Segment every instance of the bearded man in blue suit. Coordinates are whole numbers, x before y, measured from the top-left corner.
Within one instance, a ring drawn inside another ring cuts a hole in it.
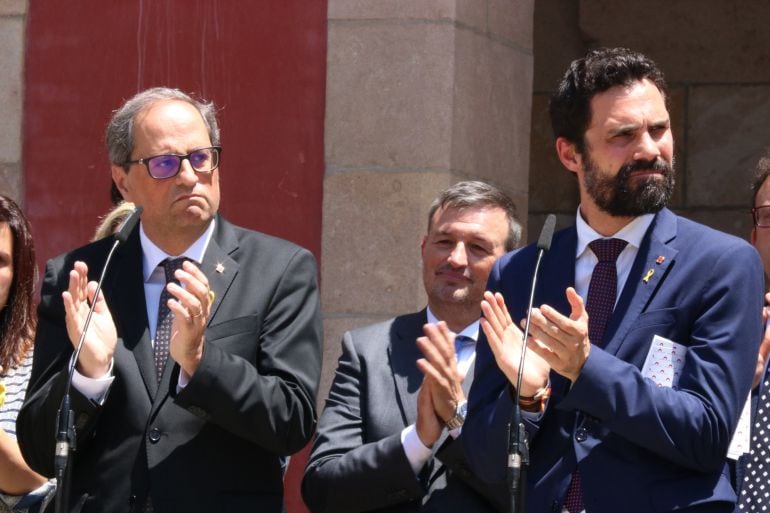
[[[728,447],[750,389],[761,333],[762,265],[750,244],[680,217],[665,208],[673,189],[673,142],[663,74],[649,58],[628,49],[596,49],[571,64],[550,104],[559,161],[577,177],[581,197],[575,225],[556,233],[550,251],[543,257],[532,317],[531,336],[520,394],[531,459],[526,486],[526,512],[640,513],[677,511],[732,512],[737,498],[729,478]],[[492,270],[483,307],[485,340],[479,343],[476,370],[463,437],[470,463],[479,476],[490,481],[504,481],[508,421],[513,410],[522,334],[515,324],[526,316],[529,283],[534,271],[537,247],[529,246],[500,258]],[[594,240],[618,238],[619,254],[613,268],[615,292],[601,292],[609,299],[606,323],[595,333],[598,316],[590,309],[592,280],[598,260]],[[653,366],[665,361],[671,364],[660,373]]]

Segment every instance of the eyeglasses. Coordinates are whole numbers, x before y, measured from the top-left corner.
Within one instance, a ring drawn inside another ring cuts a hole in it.
[[[759,227],[766,228],[770,227],[770,205],[761,206],[752,208],[751,211],[753,219],[754,226]]]
[[[158,155],[131,161],[126,161],[123,165],[137,164],[141,164],[145,165],[151,177],[159,180],[171,178],[178,174],[183,160],[188,160],[193,170],[198,173],[207,173],[211,172],[217,168],[219,164],[220,153],[222,148],[217,146],[197,149],[185,155],[171,154]]]

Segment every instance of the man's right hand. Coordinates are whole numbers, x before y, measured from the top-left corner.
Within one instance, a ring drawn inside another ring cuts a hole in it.
[[[483,315],[480,322],[498,366],[515,388],[517,383],[520,359],[523,346],[523,332],[513,323],[501,293],[493,294],[487,290],[481,305]],[[522,382],[521,397],[533,396],[547,385],[549,377],[550,367],[544,359],[532,351],[527,351]]]
[[[117,335],[114,323],[102,293],[100,292],[78,362],[77,369],[83,375],[90,378],[100,378],[106,375],[110,367],[117,341]],[[65,319],[68,335],[75,350],[81,337],[89,308],[89,301],[93,302],[97,284],[93,281],[88,282],[88,268],[84,262],[78,261],[70,272],[70,278],[68,290],[63,292],[62,296],[65,310]]]

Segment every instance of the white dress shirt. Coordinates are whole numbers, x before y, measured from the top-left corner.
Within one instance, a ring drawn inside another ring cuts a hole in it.
[[[421,441],[417,433],[415,424],[411,424],[402,430],[401,435],[401,441],[407,458],[414,473],[417,476],[425,464],[431,457],[435,448],[428,448]],[[471,344],[462,347],[457,355],[457,368],[461,375],[465,376],[469,369],[475,359],[475,344]],[[475,341],[478,341],[479,329],[479,321],[477,320],[462,330],[457,336],[465,336]],[[434,324],[439,321],[428,306],[427,311],[427,322]],[[456,439],[460,435],[462,427],[449,431],[450,436]]]
[[[632,266],[646,232],[653,220],[655,214],[646,214],[635,218],[627,225],[610,237],[604,237],[591,228],[583,218],[578,207],[576,218],[577,240],[575,271],[575,291],[586,301],[592,273],[598,259],[588,245],[596,239],[607,238],[615,238],[624,240],[628,243],[616,260],[617,277],[617,284],[616,303],[628,278]]]

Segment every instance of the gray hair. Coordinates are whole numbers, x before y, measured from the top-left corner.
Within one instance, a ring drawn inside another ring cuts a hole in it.
[[[106,143],[110,162],[115,165],[124,166],[130,159],[134,144],[133,128],[135,117],[144,110],[159,102],[166,101],[180,101],[188,103],[195,107],[201,115],[208,132],[212,145],[220,146],[220,135],[219,128],[216,118],[216,108],[213,102],[205,102],[199,101],[178,89],[163,87],[154,87],[141,92],[125,102],[122,107],[114,111],[113,115],[106,128]]]
[[[505,212],[508,223],[508,235],[505,242],[505,250],[510,251],[516,248],[521,239],[522,228],[516,216],[516,206],[508,196],[495,186],[479,181],[464,181],[456,183],[440,193],[431,205],[428,216],[428,231],[431,230],[434,215],[439,208],[452,208],[461,209],[477,207],[499,207]]]

